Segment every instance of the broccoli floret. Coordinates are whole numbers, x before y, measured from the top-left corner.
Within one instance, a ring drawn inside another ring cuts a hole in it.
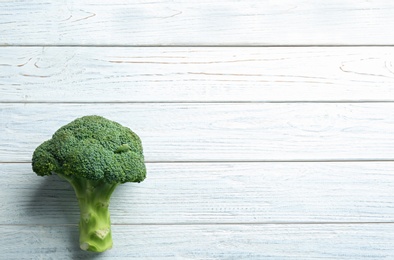
[[[43,176],[56,174],[69,182],[74,188],[80,208],[80,221],[79,225],[80,235],[80,249],[96,252],[102,252],[112,247],[112,240],[110,222],[110,216],[108,208],[111,195],[117,185],[127,182],[142,182],[146,176],[142,145],[139,137],[130,129],[119,124],[99,116],[85,116],[75,120],[56,131],[50,140],[46,141],[36,148],[33,154],[32,163],[33,171],[38,175]]]

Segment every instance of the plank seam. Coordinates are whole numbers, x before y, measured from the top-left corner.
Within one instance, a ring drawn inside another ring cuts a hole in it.
[[[130,224],[122,223],[112,223],[111,226],[205,226],[216,225],[214,226],[220,225],[224,226],[235,225],[390,225],[394,224],[394,222],[225,222],[221,223],[215,222],[207,222],[203,223],[128,223]],[[41,226],[45,227],[58,226],[78,226],[78,224],[0,224],[0,227],[5,226]]]
[[[394,100],[343,100],[333,101],[329,100],[311,101],[306,100],[292,101],[288,101],[283,101],[93,101],[55,101],[0,101],[0,104],[266,104],[299,104],[310,103],[315,104],[334,103],[342,104],[365,103],[394,103]]]
[[[320,163],[318,162],[325,163],[348,163],[353,162],[358,163],[381,162],[394,162],[394,159],[336,159],[320,159],[312,160],[307,160],[227,160],[229,161],[223,160],[210,160],[212,161],[207,160],[201,161],[145,161],[145,163],[150,164],[177,164],[208,163],[238,163]],[[31,161],[0,161],[0,164],[31,164]]]
[[[0,47],[89,47],[87,48],[96,47],[100,47],[105,48],[109,47],[114,48],[118,47],[125,48],[190,48],[253,48],[300,48],[327,47],[331,48],[344,47],[394,47],[394,44],[295,44],[293,45],[285,44],[225,44],[221,45],[217,44],[165,44],[161,45],[153,44],[134,44],[97,44],[99,45],[91,44],[0,44]]]

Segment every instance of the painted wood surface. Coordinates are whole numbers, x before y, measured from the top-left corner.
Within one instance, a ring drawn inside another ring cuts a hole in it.
[[[243,223],[293,223],[394,222],[394,179],[394,162],[334,163],[298,163],[151,163],[147,164],[148,178],[144,182],[137,184],[130,183],[119,186],[112,197],[110,209],[112,222],[116,224],[216,224]],[[76,224],[79,220],[79,211],[74,192],[69,184],[56,176],[40,177],[32,172],[30,164],[0,164],[0,172],[6,179],[0,192],[1,201],[0,208],[0,225],[15,224],[21,225],[25,224],[34,225]]]
[[[333,48],[212,48],[191,47],[175,48],[132,48],[118,47],[114,48],[86,47],[8,47],[0,49],[0,101],[7,102],[231,102],[264,102],[335,101],[346,102],[375,101],[394,101],[394,51],[393,47],[379,48]]]
[[[394,110],[394,103],[363,103],[359,104],[337,103],[317,103],[269,104],[264,103],[248,104],[130,104],[4,104],[0,105],[1,114],[0,157],[2,162],[29,162],[33,151],[40,143],[50,138],[55,130],[79,116],[90,114],[98,114],[128,126],[136,132],[143,140],[146,161],[165,161],[169,162],[186,161],[255,161],[320,160],[394,160],[394,114],[390,112]]]
[[[78,249],[78,233],[76,225],[58,226],[0,226],[0,232],[5,239],[0,245],[3,259],[30,259],[33,255],[35,259],[180,259],[333,259],[394,259],[394,253],[392,246],[394,231],[394,224],[373,224],[315,225],[310,225],[175,225],[134,225],[130,226],[114,225],[113,230],[114,247],[109,251],[99,255],[84,252]]]
[[[393,195],[394,177],[394,84],[393,80],[394,32],[391,27],[394,21],[392,1],[340,1],[318,2],[309,0],[281,1],[236,0],[224,1],[74,1],[6,1],[0,1],[0,225],[0,259],[320,259],[394,259],[394,199]],[[100,114],[130,127],[142,137],[149,177],[140,184],[123,184],[114,192],[111,205],[114,245],[112,250],[101,255],[84,253],[78,247],[78,210],[74,193],[69,185],[55,176],[44,178],[35,176],[30,165],[32,150],[61,126],[85,114]]]
[[[392,1],[385,0],[375,1],[354,1],[356,0],[318,2],[311,0],[260,1],[256,0],[238,1],[234,0],[204,1],[189,0],[177,1],[134,1],[128,2],[117,0],[109,2],[105,0],[95,1],[79,1],[75,0],[50,2],[42,0],[24,1],[0,1],[0,45],[21,45],[25,44],[42,45],[163,45],[310,45],[320,44],[331,45],[347,45],[394,44],[394,33],[391,26],[394,22],[393,9],[394,5]]]

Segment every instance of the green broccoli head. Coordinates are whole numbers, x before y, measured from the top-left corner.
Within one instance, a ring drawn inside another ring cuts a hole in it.
[[[73,178],[83,178],[96,181],[101,180],[108,183],[140,182],[144,180],[146,175],[142,146],[140,138],[130,129],[119,124],[99,116],[85,116],[75,120],[56,131],[51,139],[41,144],[35,151],[33,155],[33,171],[42,176],[54,173]]]
[[[128,128],[99,116],[85,116],[75,120],[56,131],[50,140],[46,141],[36,148],[33,154],[32,163],[33,170],[37,175],[44,176],[55,173],[70,183],[75,191],[81,212],[79,225],[80,233],[80,249],[96,252],[102,252],[112,247],[112,240],[109,209],[108,211],[110,198],[117,185],[126,182],[142,182],[146,176],[146,171],[141,142],[138,136]]]

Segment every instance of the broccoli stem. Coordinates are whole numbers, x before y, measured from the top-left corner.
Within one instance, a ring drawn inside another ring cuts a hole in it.
[[[109,208],[110,198],[112,193],[118,184],[109,184],[102,181],[95,181],[77,178],[73,178],[65,177],[70,182],[74,189],[77,197],[80,209],[80,217],[79,228],[80,236],[79,240],[81,249],[94,252],[103,252],[112,248],[112,240]]]

